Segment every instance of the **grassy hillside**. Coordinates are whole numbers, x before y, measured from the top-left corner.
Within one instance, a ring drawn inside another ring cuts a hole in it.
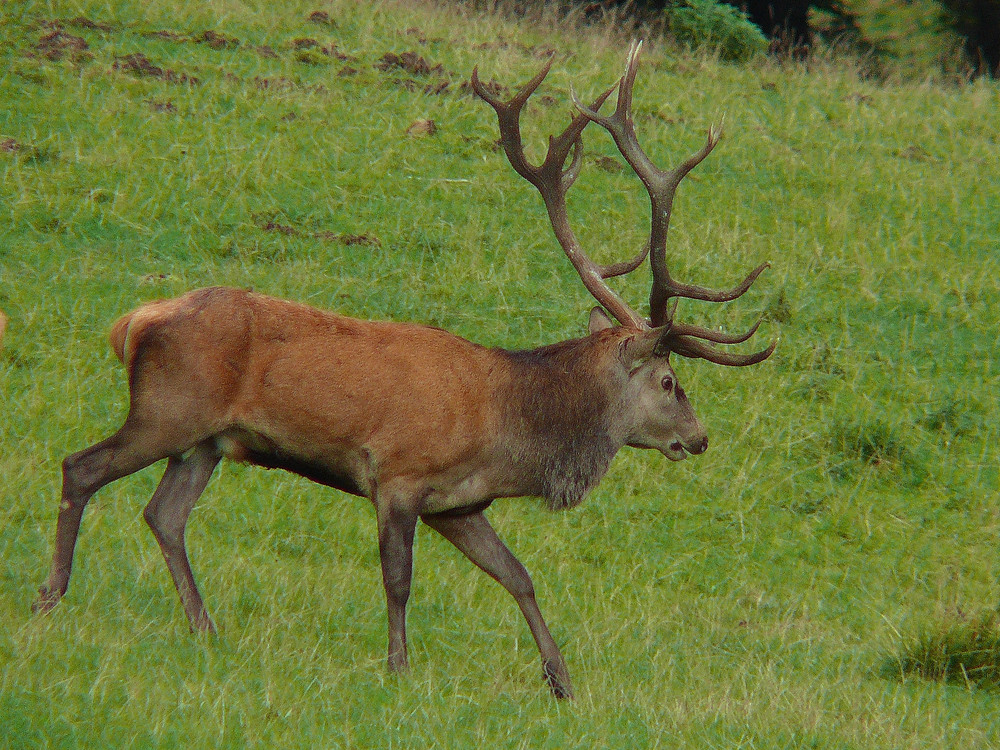
[[[763,310],[780,347],[768,363],[742,371],[680,360],[677,372],[711,434],[711,450],[682,464],[626,448],[591,498],[571,513],[550,514],[535,500],[499,501],[488,514],[532,573],[542,608],[575,678],[576,703],[561,705],[547,696],[531,636],[510,597],[440,539],[419,529],[409,621],[413,675],[397,680],[384,673],[385,615],[373,514],[368,504],[281,473],[223,464],[192,516],[187,546],[220,637],[192,637],[156,545],[140,514],[162,471],[156,466],[104,489],[87,508],[68,595],[49,617],[29,614],[51,554],[62,458],[116,430],[128,404],[125,379],[105,340],[111,321],[140,302],[210,284],[242,285],[357,316],[437,324],[481,343],[518,349],[580,335],[591,300],[552,238],[539,199],[497,152],[494,114],[463,87],[473,66],[508,86],[528,79],[551,49],[557,64],[524,122],[535,155],[566,116],[570,85],[585,99],[616,79],[627,42],[608,30],[526,26],[417,3],[135,3],[115,2],[8,2],[0,10],[0,306],[10,319],[0,356],[0,473],[0,745],[11,747],[992,747],[1000,743],[996,696],[975,672],[936,682],[902,674],[912,648],[995,609],[1000,593],[998,283],[1000,90],[986,81],[963,87],[862,82],[848,65],[733,67],[651,43],[636,87],[636,128],[655,161],[672,164],[702,143],[707,126],[725,114],[726,138],[680,189],[669,241],[671,269],[680,279],[723,286],[763,259],[774,264],[745,298],[731,305],[681,304],[685,320],[739,329]],[[586,170],[569,197],[577,234],[599,261],[629,256],[646,238],[648,205],[635,177],[613,167],[614,147],[606,133],[588,130]],[[647,276],[616,285],[638,307],[649,293]],[[434,133],[407,132],[417,120],[434,120]]]

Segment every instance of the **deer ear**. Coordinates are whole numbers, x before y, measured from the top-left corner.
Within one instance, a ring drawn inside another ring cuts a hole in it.
[[[590,334],[594,334],[600,331],[613,327],[613,322],[604,310],[600,306],[595,306],[590,312],[588,326]]]

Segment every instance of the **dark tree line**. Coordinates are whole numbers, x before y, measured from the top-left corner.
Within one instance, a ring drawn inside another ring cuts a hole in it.
[[[865,39],[858,22],[858,16],[843,0],[720,0],[745,11],[750,19],[772,40],[772,51],[799,56],[806,54],[818,31],[810,26],[809,15],[810,8],[823,11],[830,21],[823,31],[828,37],[846,36],[863,49],[874,50],[874,46]],[[973,74],[1000,77],[1000,0],[937,0],[942,6],[941,22],[962,37]],[[676,0],[584,0],[583,4],[594,9],[622,6],[633,9],[637,14],[649,17],[664,13]]]
[[[943,22],[965,39],[965,50],[973,69],[974,75],[987,75],[1000,79],[1000,0],[939,0],[943,7]]]

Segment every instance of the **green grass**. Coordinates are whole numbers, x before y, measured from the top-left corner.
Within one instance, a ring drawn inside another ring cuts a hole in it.
[[[711,435],[711,450],[680,465],[626,448],[591,498],[575,511],[551,515],[535,500],[498,501],[489,517],[532,572],[541,604],[574,678],[577,700],[567,706],[548,697],[531,637],[510,597],[439,539],[420,529],[409,621],[413,674],[400,680],[384,673],[385,623],[373,514],[367,504],[282,473],[223,464],[193,515],[188,535],[194,569],[221,633],[216,639],[192,636],[141,509],[159,477],[158,466],[103,489],[87,509],[68,596],[51,616],[34,617],[29,608],[51,557],[62,457],[111,433],[125,416],[126,383],[105,339],[112,320],[143,301],[214,283],[246,286],[353,315],[436,324],[485,344],[525,348],[581,334],[591,301],[552,239],[538,198],[497,153],[494,114],[461,89],[473,66],[509,85],[528,79],[549,47],[559,55],[545,90],[557,104],[531,104],[524,125],[534,154],[566,115],[570,84],[585,98],[615,80],[626,41],[608,30],[519,25],[419,3],[136,3],[116,2],[7,2],[0,14],[0,308],[11,318],[0,354],[0,476],[0,745],[11,747],[654,747],[799,748],[991,747],[1000,744],[995,691],[972,682],[925,679],[920,669],[885,670],[886,658],[903,665],[920,638],[949,637],[952,611],[991,612],[1000,598],[998,283],[1000,95],[996,83],[865,82],[850,61],[736,67],[653,43],[648,45],[636,90],[636,129],[656,161],[669,164],[701,145],[708,125],[726,114],[726,138],[679,191],[669,242],[671,270],[680,279],[722,286],[763,259],[774,265],[742,301],[729,305],[681,304],[686,320],[739,329],[765,310],[780,347],[768,363],[741,371],[685,360],[676,369]],[[587,131],[587,167],[569,199],[581,242],[602,262],[630,255],[645,240],[647,203],[634,177],[598,168],[615,151],[605,133]],[[64,22],[62,32],[86,40],[50,60],[45,21],[82,17],[106,28]],[[410,51],[441,70],[423,74],[376,67],[385,54]],[[636,277],[616,285],[637,307],[646,298],[648,279]],[[434,135],[406,136],[416,119],[434,119]],[[213,49],[205,30],[240,41]],[[308,20],[316,9],[328,12],[331,24]],[[145,54],[146,69],[121,62]]]
[[[883,665],[883,673],[888,677],[904,677],[911,674],[927,679],[995,690],[1000,684],[1000,629],[995,611],[983,613],[971,619],[960,609],[926,627],[910,638],[898,654],[889,655]]]

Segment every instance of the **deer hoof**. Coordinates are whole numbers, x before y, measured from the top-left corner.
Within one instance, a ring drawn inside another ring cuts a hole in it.
[[[571,700],[574,698],[568,674],[565,665],[549,660],[543,660],[543,671],[545,679],[554,697],[561,700]]]
[[[215,624],[207,614],[201,615],[195,620],[189,622],[189,629],[192,634],[205,634],[211,636],[217,635],[217,630]]]
[[[39,595],[31,607],[32,612],[36,614],[46,613],[52,610],[60,601],[61,595],[52,591],[46,586],[39,587]]]
[[[393,674],[404,675],[409,672],[409,664],[406,656],[393,653],[389,656],[387,662],[388,671]]]

